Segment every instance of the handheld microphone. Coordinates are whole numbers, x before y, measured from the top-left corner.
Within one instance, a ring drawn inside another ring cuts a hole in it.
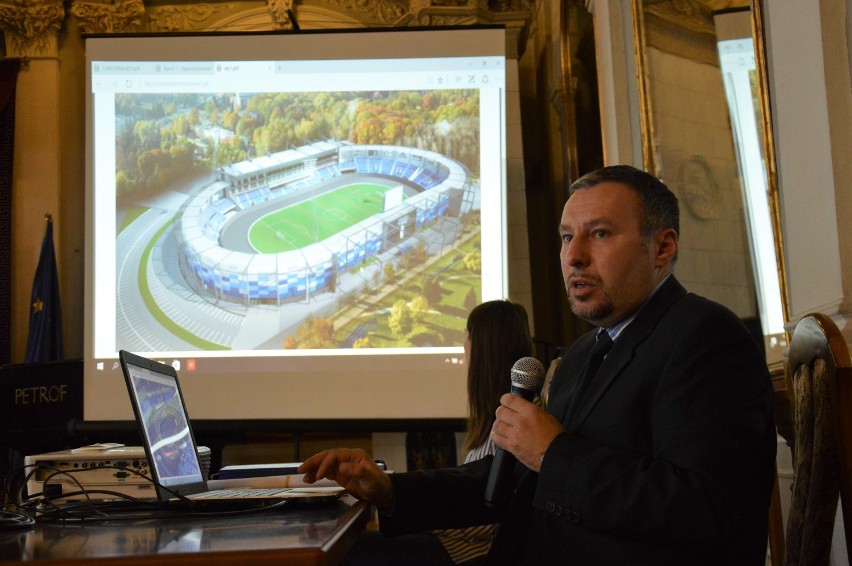
[[[516,459],[510,452],[498,447],[496,451],[486,486],[485,493],[485,504],[491,507],[498,507],[506,500],[511,484],[512,472]],[[538,359],[531,357],[525,357],[516,361],[511,370],[511,394],[521,397],[528,401],[532,401],[541,389],[543,384],[545,372],[544,366]]]

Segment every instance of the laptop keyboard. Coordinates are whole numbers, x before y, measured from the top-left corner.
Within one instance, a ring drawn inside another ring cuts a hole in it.
[[[208,499],[213,498],[217,499],[224,498],[259,498],[278,497],[287,493],[290,489],[272,488],[233,488],[210,491],[192,495],[191,499]]]

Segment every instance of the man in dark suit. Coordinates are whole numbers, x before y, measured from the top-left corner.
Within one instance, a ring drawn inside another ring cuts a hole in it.
[[[381,532],[390,534],[501,521],[501,526],[488,558],[494,564],[764,565],[769,502],[773,481],[776,439],[772,413],[772,389],[764,358],[745,326],[727,308],[687,292],[671,274],[678,254],[679,218],[677,199],[657,178],[631,167],[613,166],[590,173],[572,185],[559,227],[563,276],[573,313],[601,328],[578,339],[566,353],[551,383],[547,412],[517,396],[504,395],[491,433],[495,444],[517,457],[514,491],[507,506],[493,510],[484,504],[483,495],[491,464],[490,458],[457,468],[384,475],[363,451],[338,450],[319,453],[302,464],[307,480],[326,476],[379,507]],[[583,378],[594,344],[611,343],[598,370]]]

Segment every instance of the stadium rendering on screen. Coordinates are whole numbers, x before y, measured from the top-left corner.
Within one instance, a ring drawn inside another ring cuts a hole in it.
[[[338,368],[347,357],[423,355],[458,363],[468,311],[481,301],[506,296],[505,175],[505,58],[500,54],[413,56],[393,47],[394,34],[381,34],[371,53],[347,50],[348,59],[331,58],[317,47],[338,41],[341,34],[271,35],[219,37],[93,38],[87,40],[90,94],[88,248],[87,363],[96,371],[113,371],[119,349],[163,359],[186,372],[218,372],[257,367],[261,359],[334,357]],[[261,370],[283,372],[311,365],[304,360]],[[289,48],[296,41],[308,41],[308,48]],[[233,359],[250,361],[244,366],[226,365]],[[132,60],[115,56],[131,52]]]

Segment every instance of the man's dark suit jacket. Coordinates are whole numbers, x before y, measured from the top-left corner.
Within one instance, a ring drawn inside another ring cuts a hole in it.
[[[762,352],[739,319],[725,307],[690,293],[671,276],[615,341],[570,423],[563,416],[575,382],[594,341],[594,332],[579,338],[566,353],[552,382],[547,409],[567,428],[548,447],[538,474],[516,465],[516,488],[507,509],[489,510],[482,500],[492,458],[455,468],[392,475],[395,497],[393,514],[380,516],[381,531],[388,534],[493,522],[502,523],[489,555],[489,564],[656,565],[761,565],[765,563],[769,501],[774,480],[776,436],[772,413],[772,386]]]

